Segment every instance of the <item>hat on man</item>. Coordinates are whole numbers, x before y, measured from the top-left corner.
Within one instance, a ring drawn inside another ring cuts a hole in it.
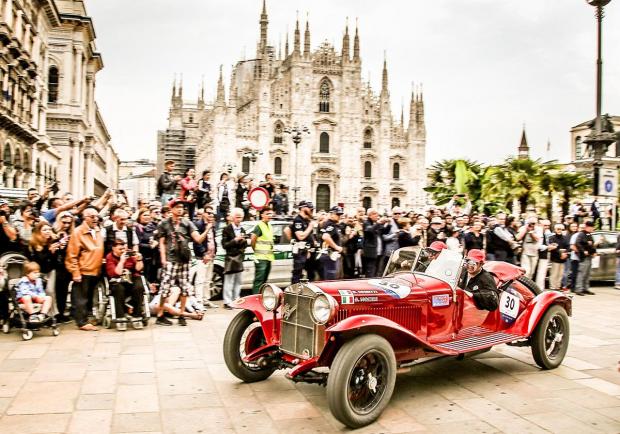
[[[171,209],[175,207],[180,204],[184,206],[185,204],[185,203],[182,199],[178,198],[173,198],[175,199],[170,200],[167,205]]]
[[[428,248],[430,250],[432,250],[436,252],[441,252],[441,250],[447,249],[447,245],[444,242],[440,241],[433,241]]]
[[[338,206],[332,206],[334,207],[330,208],[330,213],[331,213],[335,214],[340,215],[344,214],[344,211],[342,207]]]
[[[314,209],[314,206],[312,202],[311,201],[301,200],[298,205],[299,209],[306,207],[307,208]]]
[[[0,206],[8,205],[8,201],[4,199],[0,199]]]
[[[441,224],[443,223],[443,219],[440,217],[433,217],[431,220],[430,224]]]
[[[480,263],[484,262],[485,256],[482,250],[476,249],[471,249],[467,254],[466,258],[469,260],[475,261]]]

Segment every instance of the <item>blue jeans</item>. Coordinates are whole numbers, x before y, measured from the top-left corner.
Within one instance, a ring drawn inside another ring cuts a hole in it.
[[[223,293],[223,300],[224,304],[230,305],[233,301],[240,297],[240,290],[242,282],[242,272],[236,273],[224,274]]]
[[[320,263],[322,266],[322,270],[321,274],[322,280],[334,280],[337,278],[338,266],[340,259],[334,261],[329,258],[329,255],[323,254],[319,259]]]
[[[616,261],[617,266],[616,271],[615,284],[616,286],[620,286],[620,258],[617,258]]]

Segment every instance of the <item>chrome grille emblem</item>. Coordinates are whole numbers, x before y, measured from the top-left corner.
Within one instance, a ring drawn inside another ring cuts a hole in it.
[[[283,310],[283,316],[284,320],[288,320],[290,317],[294,312],[296,310],[297,306],[292,306],[287,303],[287,304],[284,305]]]

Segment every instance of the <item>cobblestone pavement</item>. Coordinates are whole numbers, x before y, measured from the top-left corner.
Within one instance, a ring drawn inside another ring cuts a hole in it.
[[[61,336],[51,337],[47,331],[41,332],[30,342],[22,342],[18,332],[0,336],[0,433],[74,432],[78,433],[141,432],[188,433],[269,433],[336,432],[347,430],[331,416],[327,407],[324,387],[293,383],[278,373],[262,383],[242,384],[229,374],[224,364],[221,349],[224,332],[235,311],[211,310],[202,322],[191,321],[188,327],[160,327],[152,325],[143,330],[79,332],[71,325],[63,326]],[[460,361],[445,359],[426,364],[398,377],[392,401],[377,423],[355,432],[366,433],[445,432],[454,433],[534,432],[584,433],[597,432],[620,433],[620,374],[615,371],[620,354],[620,291],[600,287],[595,289],[598,295],[575,298],[570,349],[562,367],[552,371],[541,371],[534,365],[529,348],[499,347],[474,359]]]

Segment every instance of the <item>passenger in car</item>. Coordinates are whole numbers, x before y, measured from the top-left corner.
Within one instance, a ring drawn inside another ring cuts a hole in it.
[[[466,267],[461,276],[459,287],[466,291],[469,295],[473,297],[475,305],[478,309],[492,311],[498,308],[499,304],[499,291],[492,275],[483,268],[485,255],[481,250],[473,249],[468,252],[465,263]]]

